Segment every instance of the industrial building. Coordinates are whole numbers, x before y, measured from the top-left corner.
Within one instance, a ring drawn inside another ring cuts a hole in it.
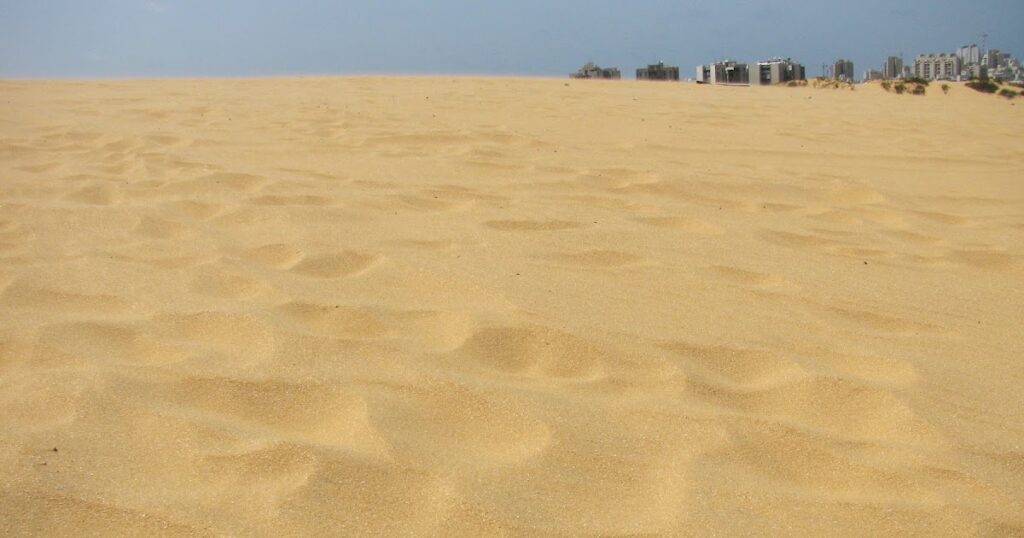
[[[638,68],[636,71],[636,80],[654,80],[679,81],[679,70],[678,66],[667,66],[662,62],[655,64],[651,64],[644,68]]]

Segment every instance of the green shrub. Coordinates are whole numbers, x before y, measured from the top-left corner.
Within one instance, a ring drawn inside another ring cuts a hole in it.
[[[912,77],[907,79],[906,78],[906,82],[919,85],[925,86],[929,86],[929,81],[923,78],[917,77]]]
[[[944,94],[948,94],[950,89],[950,88],[949,84],[942,84],[941,88]]]
[[[926,93],[926,89],[924,85],[915,85],[911,91],[911,94],[916,95],[925,95]]]
[[[892,85],[890,81],[883,81],[881,84],[882,88],[887,91],[891,91]]]
[[[899,82],[893,86],[894,91],[898,94],[902,94],[907,90],[906,86],[903,82]]]
[[[1004,97],[1008,99],[1014,99],[1019,94],[1015,91],[1007,88],[1004,88],[999,91],[999,95]]]
[[[966,86],[977,91],[985,93],[996,93],[999,89],[998,85],[991,81],[979,80],[973,80],[965,84]]]

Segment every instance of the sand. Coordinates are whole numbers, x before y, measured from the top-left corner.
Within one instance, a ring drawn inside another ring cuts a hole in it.
[[[898,96],[871,85],[843,91],[808,88],[730,88],[658,83],[429,77],[54,82],[0,81],[0,531],[1,535],[470,535],[954,535],[1024,535],[1024,142],[1024,103],[953,87],[948,95]]]

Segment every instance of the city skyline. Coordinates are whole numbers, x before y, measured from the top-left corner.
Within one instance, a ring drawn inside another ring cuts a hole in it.
[[[475,74],[561,76],[587,61],[627,71],[660,61],[681,66],[688,77],[693,66],[728,58],[752,63],[771,57],[791,57],[806,65],[808,77],[822,75],[822,67],[840,58],[852,60],[859,72],[879,68],[888,56],[902,54],[907,65],[920,53],[955,52],[960,46],[981,43],[981,34],[988,34],[988,47],[1019,55],[1024,51],[1024,36],[1015,28],[1024,15],[1024,4],[999,0],[974,4],[966,11],[961,4],[943,0],[922,7],[919,3],[869,1],[855,6],[833,0],[808,5],[790,0],[766,7],[747,0],[728,3],[693,2],[684,7],[665,0],[642,2],[626,7],[609,2],[566,1],[554,6],[532,0],[503,6],[481,6],[464,0],[444,0],[426,6],[407,0],[382,5],[361,1],[338,4],[309,0],[285,3],[264,0],[244,3],[142,0],[102,0],[86,5],[68,0],[34,3],[1,0],[0,5],[0,78],[75,78],[191,76],[254,76],[304,74]]]

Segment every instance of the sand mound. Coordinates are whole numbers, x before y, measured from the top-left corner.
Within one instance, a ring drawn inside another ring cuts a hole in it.
[[[588,84],[546,80],[415,78],[106,82],[0,82],[0,535],[291,536],[297,535],[556,536],[585,535],[1024,535],[1024,401],[1021,397],[1024,311],[1024,153],[1018,139],[1024,108],[960,87],[911,98],[873,87],[728,88],[634,83]]]

